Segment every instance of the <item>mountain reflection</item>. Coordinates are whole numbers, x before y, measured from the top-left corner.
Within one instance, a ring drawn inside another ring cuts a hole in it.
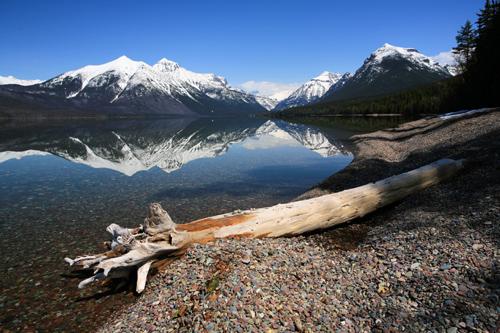
[[[91,167],[111,169],[129,176],[156,167],[168,173],[179,169],[190,161],[205,158],[217,157],[228,151],[232,145],[240,143],[244,149],[267,149],[275,147],[301,145],[324,157],[328,157],[348,153],[342,144],[330,134],[324,133],[317,128],[280,121],[248,118],[240,119],[179,119],[108,121],[99,123],[90,123],[59,126],[55,125],[42,127],[6,128],[0,131],[0,163],[15,158],[34,155],[52,154],[73,162],[87,165]]]

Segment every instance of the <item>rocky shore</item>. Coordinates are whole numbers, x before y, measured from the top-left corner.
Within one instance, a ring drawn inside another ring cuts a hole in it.
[[[499,266],[500,172],[500,111],[495,110],[465,118],[445,120],[436,118],[407,123],[396,129],[385,130],[355,137],[356,159],[350,166],[302,196],[310,197],[359,185],[411,169],[443,157],[468,158],[473,162],[465,173],[446,182],[411,196],[399,203],[383,209],[350,224],[319,233],[291,238],[251,240],[221,240],[213,244],[193,246],[182,258],[171,263],[167,269],[151,280],[145,291],[134,304],[111,318],[100,332],[402,332],[497,332],[500,326],[499,316],[500,276]]]

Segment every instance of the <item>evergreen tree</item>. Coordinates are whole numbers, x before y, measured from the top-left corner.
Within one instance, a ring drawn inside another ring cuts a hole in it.
[[[476,103],[480,103],[486,106],[496,106],[500,105],[500,83],[498,78],[500,74],[500,11],[500,2],[493,0],[494,1],[487,0],[484,7],[478,15],[477,24],[477,29],[476,48],[474,54],[474,62],[466,76],[467,85],[472,89]]]
[[[459,65],[461,72],[464,72],[470,64],[472,59],[475,46],[476,42],[476,33],[471,23],[468,19],[465,24],[461,28],[458,32],[458,34],[456,37],[457,47],[453,48],[453,52]]]
[[[478,15],[477,23],[478,31],[480,35],[484,33],[488,28],[490,25],[495,13],[495,8],[497,8],[499,4],[494,1],[486,0],[484,8],[480,10],[479,14]]]

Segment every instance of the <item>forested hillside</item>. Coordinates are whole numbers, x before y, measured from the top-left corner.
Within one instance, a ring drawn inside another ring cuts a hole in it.
[[[478,13],[475,25],[468,21],[460,29],[456,38],[457,44],[453,50],[461,73],[457,76],[395,94],[335,101],[329,101],[311,105],[289,109],[276,113],[276,117],[289,117],[313,115],[354,114],[382,114],[395,113],[410,116],[415,116],[421,114],[434,114],[464,109],[496,106],[500,105],[500,85],[499,81],[500,73],[500,52],[499,48],[500,24],[500,2],[487,0],[483,9]]]

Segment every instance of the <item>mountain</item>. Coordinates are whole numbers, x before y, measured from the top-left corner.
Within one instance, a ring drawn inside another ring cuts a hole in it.
[[[272,110],[276,107],[279,102],[279,101],[271,97],[261,96],[255,96],[256,99],[259,104],[264,107],[267,111],[271,111]]]
[[[14,84],[23,86],[27,86],[37,84],[43,82],[40,80],[26,80],[18,79],[13,76],[0,76],[0,85],[5,85]]]
[[[185,115],[208,114],[213,115],[236,114],[245,114],[265,111],[253,95],[231,88],[223,77],[212,74],[204,74],[192,72],[167,59],[162,59],[152,66],[140,61],[135,61],[123,56],[110,62],[99,65],[91,65],[75,70],[67,72],[41,83],[26,87],[14,85],[0,87],[0,109],[15,108],[16,100],[25,107],[87,111],[107,114],[124,115]]]
[[[310,80],[305,83],[283,100],[276,105],[275,110],[280,110],[288,108],[310,104],[318,100],[334,85],[346,74],[332,73],[325,71],[318,76]]]
[[[67,126],[25,131],[11,131],[7,129],[0,133],[0,163],[13,159],[18,159],[27,156],[52,154],[73,162],[96,168],[103,168],[113,170],[128,176],[156,167],[167,173],[178,170],[191,161],[203,158],[211,158],[225,154],[233,144],[239,143],[249,138],[253,141],[264,136],[272,136],[279,139],[296,142],[325,157],[349,153],[340,142],[323,134],[320,130],[302,125],[289,124],[282,121],[265,121],[261,119],[226,119],[222,122],[205,119],[177,118],[175,119],[148,121],[121,121],[116,123],[108,122],[96,127]]]
[[[431,58],[424,55],[417,50],[412,48],[405,48],[394,46],[389,44],[385,44],[375,51],[366,59],[361,67],[349,78],[344,82],[342,87],[337,87],[333,86],[325,94],[321,101],[331,101],[351,99],[369,97],[393,93],[409,89],[418,86],[427,84],[450,77],[451,75],[449,71]]]

